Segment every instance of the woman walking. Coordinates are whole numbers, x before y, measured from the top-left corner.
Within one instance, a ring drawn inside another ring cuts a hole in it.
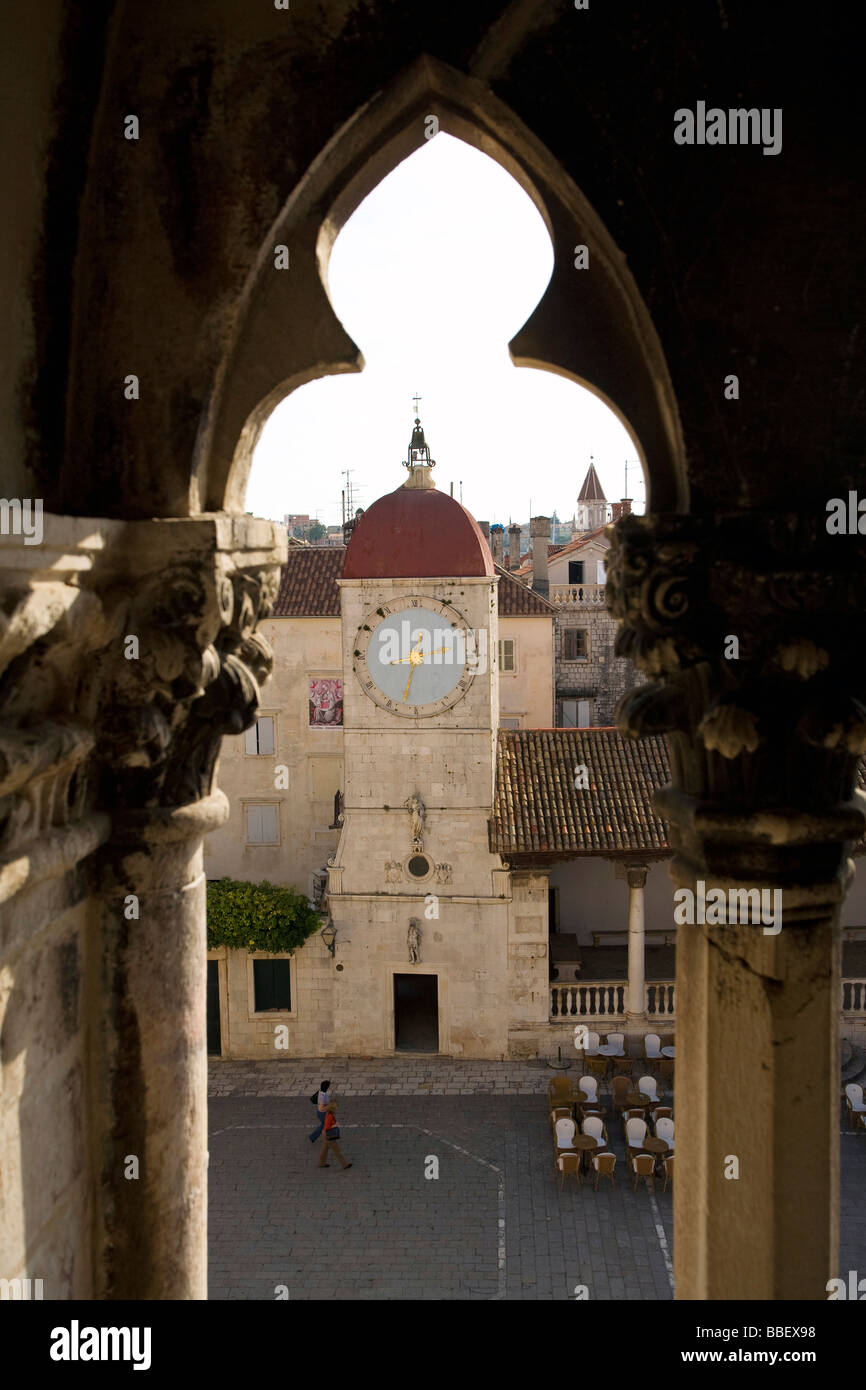
[[[310,1097],[316,1101],[318,1113],[318,1125],[308,1136],[311,1144],[315,1144],[323,1132],[327,1108],[330,1102],[330,1080],[322,1080],[317,1097]]]
[[[340,1130],[336,1116],[336,1104],[332,1102],[327,1107],[324,1122],[324,1131],[319,1167],[329,1166],[330,1154],[336,1155],[343,1169],[348,1169],[353,1165],[346,1160],[339,1146]]]

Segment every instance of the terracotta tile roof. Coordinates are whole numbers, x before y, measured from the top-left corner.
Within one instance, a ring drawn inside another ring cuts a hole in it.
[[[280,585],[273,612],[274,617],[340,616],[339,590],[335,581],[341,577],[346,552],[344,547],[304,547],[291,550],[281,573]],[[557,610],[497,564],[495,568],[500,580],[498,588],[499,611],[502,616],[552,616]]]
[[[668,849],[665,824],[651,811],[651,792],[670,781],[669,761],[665,736],[656,735],[640,740],[625,739],[615,727],[590,729],[500,730],[498,738],[497,771],[494,811],[491,827],[491,849],[502,854],[579,854],[663,852]],[[582,764],[588,769],[589,788],[577,791],[574,786],[575,769]]]
[[[522,616],[526,615],[553,616],[557,610],[549,603],[499,565],[494,566],[499,577],[498,594],[498,609],[500,616]]]
[[[335,581],[341,577],[345,556],[345,547],[305,547],[290,551],[286,564],[282,567],[280,585],[273,611],[273,617],[340,616],[339,590]]]

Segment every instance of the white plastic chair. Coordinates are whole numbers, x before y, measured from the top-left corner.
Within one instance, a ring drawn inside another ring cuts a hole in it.
[[[599,1054],[599,1048],[600,1036],[598,1032],[588,1032],[586,1044],[584,1051],[584,1056],[594,1056]]]
[[[647,1132],[647,1123],[643,1118],[633,1117],[626,1121],[626,1142],[629,1149],[633,1148],[638,1149],[642,1146]]]
[[[573,1148],[573,1139],[576,1127],[575,1122],[572,1118],[567,1118],[563,1117],[556,1121],[556,1147],[560,1150]]]
[[[589,1116],[584,1120],[583,1127],[583,1134],[594,1138],[596,1141],[597,1148],[603,1148],[605,1143],[603,1122],[601,1118],[597,1116]]]
[[[673,1119],[666,1117],[661,1117],[656,1124],[656,1137],[664,1141],[668,1144],[670,1153],[673,1151],[674,1141],[674,1123]]]
[[[615,1056],[624,1056],[624,1033],[607,1033],[607,1045],[608,1055]]]
[[[598,1080],[594,1077],[586,1075],[580,1078],[578,1082],[578,1087],[588,1101],[594,1102],[598,1102]]]
[[[661,1097],[658,1092],[656,1079],[648,1075],[640,1078],[638,1084],[638,1091],[654,1103],[661,1103]]]
[[[645,1056],[649,1058],[657,1058],[661,1056],[660,1035],[653,1033],[648,1033],[645,1037]]]
[[[855,1128],[858,1122],[857,1117],[861,1115],[866,1115],[866,1103],[864,1103],[864,1093],[863,1086],[857,1083],[848,1083],[845,1087],[845,1091],[851,1127]]]

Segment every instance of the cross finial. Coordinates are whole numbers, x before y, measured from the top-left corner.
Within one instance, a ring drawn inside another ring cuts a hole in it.
[[[416,393],[413,397],[413,400],[415,408],[415,415],[417,416],[419,413],[419,403],[422,398]]]

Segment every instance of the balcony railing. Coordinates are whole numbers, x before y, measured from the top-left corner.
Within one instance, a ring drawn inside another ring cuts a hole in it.
[[[600,1020],[625,1016],[626,981],[577,983],[569,985],[551,985],[551,1020],[566,1023],[576,1020]],[[645,987],[645,1010],[648,1018],[674,1019],[675,983],[670,981],[648,983]]]
[[[605,605],[605,584],[591,584],[577,583],[562,585],[551,585],[549,591],[549,602],[555,606],[562,607],[600,607]]]
[[[622,1018],[626,1015],[625,1002],[627,982],[620,980],[551,985],[550,1021],[566,1024],[572,1023],[576,1020],[598,1022],[614,1017]],[[645,986],[645,1012],[649,1020],[673,1020],[675,1015],[675,981],[648,982]],[[866,1019],[866,978],[847,978],[842,981],[841,1012],[846,1016]]]

